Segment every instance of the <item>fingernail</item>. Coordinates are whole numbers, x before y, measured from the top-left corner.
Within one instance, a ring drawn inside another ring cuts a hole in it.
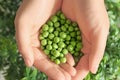
[[[94,74],[96,74],[98,69],[98,66],[94,66],[93,68],[92,66],[91,72]]]
[[[31,67],[32,65],[32,64],[31,60],[27,60],[29,59],[25,60],[25,62],[26,66]]]

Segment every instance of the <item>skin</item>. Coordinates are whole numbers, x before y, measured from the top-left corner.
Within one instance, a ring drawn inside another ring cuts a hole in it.
[[[100,62],[103,56],[106,44],[107,37],[109,30],[109,22],[107,13],[105,8],[104,1],[105,0],[63,0],[65,1],[57,0],[46,0],[48,1],[42,0],[24,0],[20,7],[18,11],[15,19],[16,37],[17,42],[19,50],[23,56],[23,57],[25,61],[26,65],[31,66],[33,65],[41,71],[47,74],[49,78],[49,80],[83,80],[85,77],[89,72],[96,73]],[[72,67],[74,63],[74,61],[71,55],[67,55],[67,64],[63,64],[60,66],[58,66],[48,60],[44,54],[39,48],[40,44],[38,39],[39,31],[40,27],[48,20],[48,18],[58,10],[60,9],[60,7],[67,18],[69,18],[72,20],[77,22],[82,33],[82,38],[83,46],[82,51],[84,54],[84,55],[80,60],[78,64],[75,68],[76,68],[76,70]],[[74,77],[72,76],[75,75]],[[77,74],[76,72],[77,70]]]

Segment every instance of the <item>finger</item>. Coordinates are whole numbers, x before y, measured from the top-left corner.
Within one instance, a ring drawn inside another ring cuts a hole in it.
[[[37,49],[34,49],[35,53],[34,52],[35,56],[35,59],[34,66],[38,69],[43,72],[49,77],[54,80],[65,80],[64,74],[60,71],[62,70],[59,70],[59,66],[54,64],[51,62],[46,59],[48,58],[43,57],[42,53],[43,54],[45,54],[41,52]]]
[[[67,72],[72,76],[75,76],[76,72],[75,68],[70,65],[66,63],[64,64],[59,65]]]
[[[71,76],[68,74],[70,73],[68,73],[64,70],[62,68],[58,68],[61,70],[65,77],[65,80],[71,80]]]
[[[68,65],[69,63],[72,67],[73,65],[74,67],[75,63],[73,56],[71,54],[67,54],[66,57]]]
[[[89,72],[88,61],[88,55],[84,55],[81,59],[76,67],[77,72],[76,75],[71,79],[74,80],[82,80],[86,77]]]
[[[91,47],[91,53],[89,57],[89,68],[92,73],[96,73],[100,62],[103,57],[104,52],[106,44],[108,32],[108,30],[102,29],[97,31],[99,32],[98,33],[100,34],[93,34],[92,38],[91,42],[92,40],[92,47],[91,45],[92,49]]]
[[[59,67],[54,66],[50,63],[48,63],[50,62],[45,59],[37,59],[39,60],[35,61],[34,66],[38,69],[43,72],[49,77],[54,80],[66,80],[63,78],[65,78],[63,74],[58,68]]]
[[[29,31],[26,26],[29,26],[27,25],[23,25],[18,22],[17,21],[15,25],[16,27],[16,40],[18,45],[18,49],[22,55],[24,59],[26,65],[30,67],[31,66],[32,66],[34,62],[34,58],[33,53],[34,55],[32,48],[30,44],[31,44],[30,34]]]

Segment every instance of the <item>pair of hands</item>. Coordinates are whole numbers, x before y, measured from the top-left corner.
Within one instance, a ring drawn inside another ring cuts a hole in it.
[[[22,55],[27,66],[31,66],[33,65],[41,71],[45,73],[49,78],[49,80],[81,80],[85,78],[85,77],[89,72],[96,73],[97,70],[100,62],[103,56],[105,48],[107,37],[109,30],[109,22],[107,13],[105,8],[104,1],[105,0],[62,0],[36,0],[23,0],[23,1],[20,7],[17,12],[15,20],[16,38],[19,50]],[[54,13],[61,9],[67,18],[69,18],[74,21],[77,22],[82,33],[82,40],[83,46],[82,51],[84,54],[84,55],[80,60],[76,67],[75,68],[73,67],[74,63],[74,61],[71,55],[67,55],[67,63],[59,66],[50,61],[49,60],[44,54],[40,48],[40,43],[38,38],[39,36],[39,30],[44,23],[49,19],[51,15],[54,15]]]

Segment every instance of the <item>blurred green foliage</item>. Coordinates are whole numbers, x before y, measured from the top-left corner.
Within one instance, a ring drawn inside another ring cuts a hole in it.
[[[47,76],[39,71],[38,71],[34,68],[26,68],[24,64],[23,60],[17,49],[17,47],[14,34],[15,34],[14,25],[14,19],[16,11],[17,10],[19,5],[20,5],[20,0],[13,0],[15,1],[9,0],[0,0],[0,70],[3,70],[6,80],[47,80]],[[110,31],[107,42],[106,51],[105,49],[105,54],[100,64],[99,69],[96,75],[95,73],[94,75],[90,73],[88,75],[85,79],[86,80],[120,80],[120,43],[120,30],[118,27],[118,22],[120,22],[120,0],[105,0],[107,10],[109,15],[110,21],[110,27],[111,25]]]

